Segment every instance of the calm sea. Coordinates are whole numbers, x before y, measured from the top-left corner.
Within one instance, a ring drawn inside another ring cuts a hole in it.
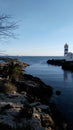
[[[63,59],[63,57],[47,57],[49,56],[45,57],[46,56],[42,57],[38,56],[40,57],[35,56],[37,57],[18,57],[18,59],[26,63],[30,64],[30,66],[29,66],[25,69],[26,73],[31,74],[34,76],[37,76],[38,77],[47,84],[52,86],[53,88],[53,93],[54,91],[52,99],[56,104],[58,108],[63,114],[66,118],[67,120],[71,125],[72,128],[73,120],[73,73],[69,71],[65,71],[60,68],[62,67],[56,66],[55,66],[47,64],[47,60],[50,59]],[[55,90],[59,90],[61,91],[61,95],[59,96],[57,96],[55,92],[57,91]]]

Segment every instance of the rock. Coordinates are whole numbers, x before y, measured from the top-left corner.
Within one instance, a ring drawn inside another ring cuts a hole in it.
[[[47,127],[51,126],[53,129],[55,125],[55,123],[50,115],[46,114],[42,115],[41,116],[41,122],[43,127]]]
[[[47,63],[50,64],[54,65],[61,66],[65,63],[65,60],[63,58],[62,60],[58,59],[57,60],[55,59],[50,59],[52,60],[48,60]]]
[[[58,97],[61,93],[61,91],[57,90],[56,93],[56,94]]]
[[[20,81],[16,82],[17,88],[18,86],[18,91],[20,92],[24,91],[28,93],[27,94],[29,98],[29,99],[31,102],[41,100],[41,102],[47,103],[46,102],[48,101],[52,95],[53,91],[52,92],[52,87],[50,86],[48,86],[44,83],[38,78],[34,77],[30,75],[24,74],[24,76],[22,77],[24,77],[22,81]]]
[[[47,63],[53,65],[61,66],[63,70],[66,70],[73,71],[73,61],[68,61],[57,59],[59,60],[53,59],[52,60],[48,60]]]
[[[52,115],[53,113],[51,111],[50,107],[47,105],[45,105],[40,102],[34,102],[32,103],[28,102],[28,101],[25,97],[25,93],[20,94],[18,93],[14,94],[10,94],[4,95],[6,94],[0,94],[0,109],[1,111],[3,109],[2,113],[0,110],[0,113],[0,125],[2,129],[0,130],[3,130],[3,128],[13,130],[17,129],[18,130],[18,129],[31,130],[52,130],[56,129],[57,130],[56,128],[58,128],[58,130],[60,130],[60,127],[61,126],[61,128],[66,129],[67,124],[65,122],[62,124],[62,122],[60,122],[62,125],[58,126],[54,119]],[[55,106],[53,105],[52,104],[53,108],[54,113],[55,111],[54,117],[56,118],[57,115],[56,114]],[[4,125],[5,127],[2,126]]]
[[[30,105],[26,105],[26,103],[20,111],[17,117],[22,118],[28,118],[28,119],[32,118],[33,110],[33,109]]]
[[[33,117],[38,119],[39,121],[40,119],[40,114],[37,112],[33,112]]]
[[[40,105],[42,103],[38,102],[34,102],[30,104],[32,107],[35,107]]]

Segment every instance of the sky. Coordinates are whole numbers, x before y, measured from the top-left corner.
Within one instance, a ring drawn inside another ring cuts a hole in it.
[[[67,43],[68,43],[69,47],[69,51],[73,52],[73,0],[0,0],[0,13],[2,14],[11,15],[12,17],[12,21],[16,21],[18,25],[18,27],[15,31],[16,37],[15,39],[10,38],[6,39],[1,39],[0,42],[0,54],[7,55],[15,55],[34,56],[63,56],[64,54],[64,44]]]

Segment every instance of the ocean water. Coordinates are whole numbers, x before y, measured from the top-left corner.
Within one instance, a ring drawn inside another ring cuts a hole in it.
[[[26,67],[25,72],[28,74],[30,74],[34,76],[38,77],[48,85],[52,86],[53,90],[53,95],[51,100],[55,102],[58,108],[66,118],[68,122],[70,125],[71,127],[73,123],[73,73],[69,71],[67,71],[61,70],[63,69],[59,66],[55,66],[47,64],[47,60],[50,59],[63,59],[63,57],[51,57],[47,56],[46,58],[45,56],[43,57],[38,56],[40,57],[35,56],[37,57],[28,56],[30,57],[17,57],[19,60],[29,64],[31,66]],[[61,91],[61,95],[59,96],[56,95],[56,90],[57,90]]]

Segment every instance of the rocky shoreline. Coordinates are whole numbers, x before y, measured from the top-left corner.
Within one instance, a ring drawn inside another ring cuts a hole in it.
[[[25,73],[20,77],[19,81],[16,77],[16,80],[11,80],[11,76],[10,79],[9,81],[9,79],[5,77],[1,77],[0,80],[0,128],[1,130],[5,129],[10,130],[47,130],[67,130],[67,123],[63,116],[62,115],[57,109],[56,105],[53,103],[52,103],[50,99],[51,99],[53,92],[53,90],[51,86],[47,85],[44,83],[38,78],[31,75],[25,74]],[[10,87],[8,89],[5,87]],[[5,89],[7,89],[8,90],[6,92]],[[27,64],[26,66],[28,66]],[[3,88],[4,87],[6,88]]]
[[[58,60],[52,59],[53,60],[48,60],[47,63],[53,65],[61,66],[63,70],[66,70],[73,71],[73,61]]]

